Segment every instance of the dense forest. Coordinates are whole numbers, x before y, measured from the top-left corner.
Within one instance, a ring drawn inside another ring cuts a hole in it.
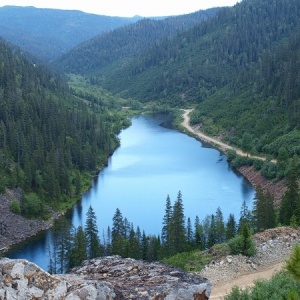
[[[128,18],[103,16],[85,13],[80,11],[49,9],[43,9],[32,7],[5,6],[0,8],[0,36],[12,43],[19,46],[24,50],[30,53],[36,57],[44,61],[50,61],[84,41],[93,37],[103,32],[106,32],[114,29],[137,21],[140,17]]]
[[[103,102],[93,103],[98,109],[96,113],[89,101],[83,100],[70,91],[65,79],[42,65],[32,61],[18,49],[0,40],[0,141],[0,191],[4,192],[5,188],[21,188],[25,193],[19,208],[25,215],[45,215],[45,201],[59,207],[61,203],[77,196],[81,191],[81,183],[82,173],[94,171],[106,162],[107,158],[119,143],[115,135],[123,125],[122,118],[108,114]]]
[[[113,218],[113,226],[103,233],[100,241],[94,210],[90,208],[85,226],[73,228],[64,218],[57,224],[53,244],[49,249],[49,267],[51,272],[63,271],[81,263],[84,259],[113,254],[147,260],[162,260],[189,270],[201,251],[212,247],[226,253],[254,255],[254,246],[250,234],[279,225],[300,225],[299,157],[300,127],[300,2],[296,0],[244,0],[232,7],[212,9],[182,16],[159,19],[143,19],[131,24],[138,19],[99,17],[76,12],[59,12],[52,10],[24,9],[5,7],[0,9],[0,35],[21,46],[22,50],[0,39],[0,193],[16,188],[22,191],[22,198],[13,200],[10,207],[13,212],[30,218],[36,216],[48,218],[51,209],[66,209],[78,198],[84,187],[84,180],[102,167],[119,143],[116,134],[129,123],[121,107],[140,110],[145,107],[176,108],[193,107],[191,122],[205,132],[216,136],[253,154],[265,154],[267,161],[259,161],[246,157],[238,157],[233,150],[226,156],[233,166],[252,165],[267,178],[273,180],[285,179],[286,189],[280,205],[275,206],[273,196],[257,187],[252,211],[243,203],[239,220],[232,215],[225,222],[220,208],[203,220],[191,220],[184,216],[182,196],[180,192],[173,204],[167,195],[161,235],[149,235],[128,221],[118,208]],[[40,63],[34,56],[49,61],[76,45],[79,45],[53,61],[52,69]],[[235,290],[231,299],[250,299],[249,293]],[[206,263],[205,256],[200,256],[199,269]],[[69,23],[75,22],[77,30],[70,30]],[[29,51],[32,56],[25,55],[24,50]],[[290,280],[279,276],[279,280]]]
[[[218,89],[233,81],[240,74],[248,71],[251,66],[259,61],[265,50],[271,51],[275,46],[294,32],[299,25],[299,2],[294,0],[290,1],[279,0],[267,1],[245,0],[233,7],[220,9],[215,16],[197,24],[190,29],[183,31],[172,38],[165,39],[159,43],[152,44],[132,62],[117,68],[112,65],[110,72],[107,72],[101,83],[110,90],[128,96],[135,97],[142,101],[157,100],[168,100],[172,104],[201,101]],[[96,64],[88,64],[84,72],[92,71]],[[115,40],[115,35],[113,31],[107,39],[111,39],[112,44]],[[131,33],[123,31],[123,39],[129,38]],[[71,63],[68,71],[77,72],[81,70],[72,69]],[[76,51],[78,60],[80,57],[80,47]],[[86,49],[82,48],[82,57]],[[118,45],[118,40],[111,50]],[[147,30],[151,32],[151,26]],[[91,61],[94,61],[91,54]]]
[[[132,48],[134,38],[130,30],[139,24],[143,25],[142,34],[153,31],[152,21],[145,20],[122,29],[122,40],[117,38],[118,30],[114,31],[85,44],[66,54],[61,62],[65,65],[73,55],[79,60],[86,61],[91,57],[91,63],[87,63],[84,68],[71,67],[76,64],[67,64],[64,69],[70,72],[77,72],[91,76],[93,84],[99,84],[116,94],[125,97],[130,97],[145,102],[159,103],[173,107],[186,107],[190,105],[196,105],[191,119],[193,124],[201,124],[204,131],[209,134],[222,136],[224,140],[253,153],[263,153],[271,158],[278,158],[282,164],[277,166],[257,163],[257,169],[263,168],[264,174],[269,178],[283,178],[288,171],[282,167],[289,165],[285,162],[295,154],[299,156],[299,84],[300,80],[299,67],[300,3],[295,0],[245,0],[232,7],[219,9],[214,16],[178,33],[173,36],[150,44],[136,52]],[[126,39],[130,42],[122,47],[127,50],[115,56]],[[111,62],[106,56],[111,51]],[[130,59],[133,52],[137,57]]]
[[[54,63],[66,73],[75,73],[83,75],[96,77],[99,82],[102,75],[110,71],[112,68],[117,69],[127,64],[138,55],[142,53],[152,45],[158,44],[162,41],[171,37],[182,31],[194,26],[203,20],[213,17],[219,9],[213,8],[207,10],[199,11],[191,14],[166,18],[161,20],[149,19],[143,19],[137,22],[97,36],[83,43],[65,54]]]

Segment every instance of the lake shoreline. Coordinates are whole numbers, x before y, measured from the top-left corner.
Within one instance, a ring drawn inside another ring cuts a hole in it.
[[[4,248],[5,250],[1,254],[5,256],[5,253],[10,250],[10,248],[14,247],[23,242],[25,242],[29,239],[36,236],[40,233],[52,227],[55,221],[60,217],[67,212],[54,212],[51,218],[47,221],[30,220],[26,219],[19,215],[16,215],[11,212],[9,208],[9,203],[16,197],[13,193],[13,191],[7,190],[7,195],[2,195],[6,200],[6,202],[1,201],[6,204],[5,212],[6,210],[5,219],[0,216],[0,223],[4,220],[15,220],[9,224],[22,224],[17,226],[16,225],[12,232],[6,236],[0,236],[0,249]],[[237,170],[241,174],[253,185],[253,182],[245,175],[241,171]],[[97,174],[103,172],[101,168]],[[209,141],[205,141],[205,142],[209,143]],[[92,180],[91,185],[92,187]]]
[[[286,190],[285,181],[281,180],[277,182],[274,182],[263,177],[260,172],[254,170],[253,166],[244,166],[236,169],[241,175],[245,177],[247,181],[251,184],[254,189],[259,186],[265,191],[270,193],[274,196],[275,204],[276,206],[280,205],[281,198],[285,191]],[[193,136],[201,141],[209,144],[225,154],[227,150],[234,150],[238,155],[243,156],[248,156],[248,154],[230,145],[226,144],[215,138],[209,136],[200,131],[199,128],[191,126],[189,120],[190,120],[189,115],[193,109],[185,109],[183,115],[183,120],[180,125],[180,129],[185,133]],[[254,156],[253,158],[261,159],[263,160],[266,158],[262,157]],[[273,162],[277,162],[274,159]]]

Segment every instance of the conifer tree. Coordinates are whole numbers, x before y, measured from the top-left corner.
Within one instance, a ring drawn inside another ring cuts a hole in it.
[[[250,210],[249,210],[245,200],[244,199],[241,207],[240,216],[240,217],[238,229],[238,232],[241,233],[242,228],[244,224],[248,224],[246,225],[250,226],[252,221],[252,216]]]
[[[115,213],[113,217],[112,236],[112,254],[117,254],[123,256],[125,255],[126,249],[126,244],[127,242],[124,235],[125,234],[124,223],[123,217],[121,211],[117,208]]]
[[[181,191],[179,191],[175,202],[173,208],[173,213],[171,223],[171,229],[170,234],[171,232],[171,239],[170,237],[171,243],[171,253],[175,254],[184,251],[186,246],[185,229],[185,221],[183,204]]]
[[[190,218],[188,216],[187,222],[186,237],[186,241],[189,246],[192,246],[194,241],[193,236],[194,238],[194,236],[193,232]]]
[[[237,228],[236,227],[236,223],[235,218],[233,214],[230,214],[228,218],[228,220],[226,224],[226,239],[227,241],[236,236],[236,232]]]
[[[223,243],[225,240],[225,227],[223,218],[223,214],[220,208],[221,207],[218,207],[215,216],[216,239],[216,243]]]
[[[204,232],[203,226],[200,222],[200,220],[198,216],[196,216],[195,221],[195,226],[194,235],[195,245],[196,247],[200,247],[200,251],[201,250],[205,249],[206,243],[206,238]]]
[[[172,210],[171,201],[169,195],[167,195],[165,209],[165,214],[163,218],[163,224],[161,237],[164,244],[168,245],[170,241],[170,226],[172,218]]]
[[[253,204],[253,224],[254,230],[259,231],[266,229],[271,228],[275,226],[275,218],[274,199],[270,192],[264,193],[261,187],[259,186],[258,186],[256,191],[256,195]]]
[[[83,261],[87,259],[87,240],[83,229],[81,225],[78,228],[74,230],[73,237],[73,241],[71,250],[69,254],[68,264],[69,268],[72,268],[76,266],[81,265]]]
[[[296,218],[297,225],[300,221],[300,192],[298,182],[298,160],[295,156],[291,163],[291,165],[286,178],[287,185],[287,189],[282,197],[282,201],[280,209],[279,218],[280,223],[284,225],[289,225],[293,214]]]
[[[88,258],[90,259],[101,256],[102,252],[100,241],[98,236],[97,219],[96,215],[92,207],[90,206],[87,213],[87,217],[85,227],[85,233],[87,241],[87,250]]]

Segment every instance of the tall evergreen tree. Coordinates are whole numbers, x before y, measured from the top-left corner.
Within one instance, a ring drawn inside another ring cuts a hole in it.
[[[124,222],[123,217],[121,211],[117,208],[115,213],[113,217],[112,236],[112,254],[117,254],[123,256],[125,255],[126,249],[126,244],[127,242],[125,237],[125,233]]]
[[[187,221],[186,236],[186,241],[189,246],[192,246],[194,242],[194,236],[193,232],[190,218],[188,217]]]
[[[73,267],[81,265],[83,261],[87,259],[87,240],[83,229],[81,225],[78,228],[74,230],[73,237],[73,241],[71,250],[69,254],[68,264],[69,268],[73,268]]]
[[[56,254],[57,270],[60,273],[64,273],[68,267],[68,256],[71,249],[72,240],[71,235],[71,226],[70,221],[63,217],[59,219],[56,223],[54,227],[54,234],[56,241],[55,243],[56,247],[54,250]]]
[[[215,219],[216,235],[216,243],[223,243],[225,240],[225,227],[224,223],[223,214],[220,208],[221,207],[218,207],[215,215]]]
[[[207,245],[208,247],[212,247],[213,245],[217,243],[217,238],[216,225],[215,216],[213,213],[210,217],[210,225],[208,230]]]
[[[87,215],[85,227],[85,233],[87,241],[88,258],[90,259],[101,256],[102,252],[100,241],[98,235],[97,218],[95,213],[92,207],[90,206],[88,210]]]
[[[162,243],[168,245],[170,241],[170,228],[173,212],[172,213],[172,208],[171,201],[169,195],[167,195],[165,207],[165,214],[163,218],[163,224],[161,237],[162,239]]]
[[[196,247],[200,247],[200,251],[201,250],[205,249],[206,243],[206,239],[204,231],[203,226],[200,222],[200,220],[198,216],[196,216],[195,221],[195,225],[194,236],[195,245]]]
[[[226,239],[227,241],[236,236],[237,227],[234,215],[232,214],[230,214],[228,218],[228,220],[226,224]]]
[[[300,220],[300,193],[298,181],[298,160],[295,156],[291,163],[291,165],[287,175],[286,180],[287,189],[282,197],[282,201],[280,209],[279,218],[280,223],[284,225],[290,225],[291,218],[295,215],[297,224],[299,224]]]
[[[239,223],[238,227],[238,231],[240,234],[243,226],[243,224],[248,224],[246,225],[251,226],[252,218],[251,212],[250,211],[247,205],[245,200],[244,199],[241,207]]]
[[[185,228],[185,220],[183,204],[181,191],[179,191],[175,202],[173,208],[173,213],[171,223],[171,232],[170,230],[171,236],[171,253],[173,254],[184,251],[186,247]]]
[[[274,199],[270,192],[264,193],[261,187],[259,186],[258,185],[256,192],[255,198],[253,202],[253,224],[254,230],[259,231],[270,228],[273,228],[275,225],[275,218]]]

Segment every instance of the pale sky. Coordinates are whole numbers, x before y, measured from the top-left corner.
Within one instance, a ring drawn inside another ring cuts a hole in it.
[[[79,10],[90,13],[102,15],[132,17],[136,15],[144,17],[178,15],[185,14],[208,8],[222,6],[232,6],[242,0],[0,0],[0,7],[5,5],[24,6],[34,6],[40,8],[52,8],[72,10]]]

